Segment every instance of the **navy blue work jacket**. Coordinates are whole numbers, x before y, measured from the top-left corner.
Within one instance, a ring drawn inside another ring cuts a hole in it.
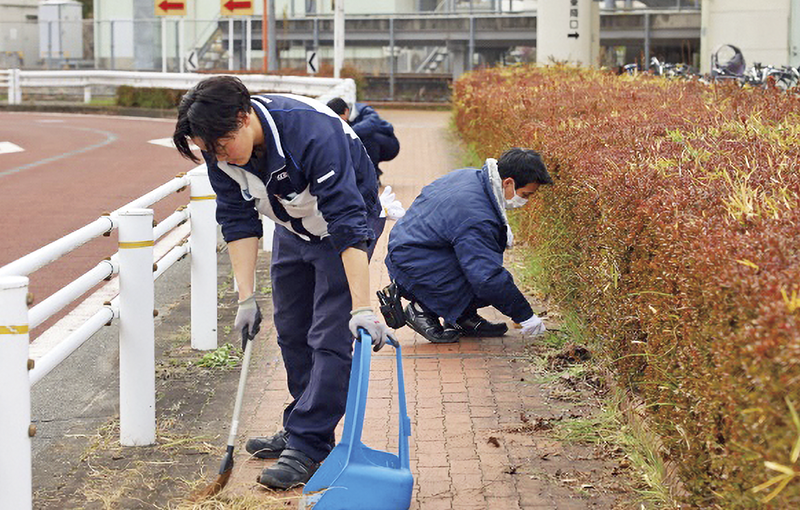
[[[527,320],[534,314],[526,299],[513,282],[513,277],[503,266],[503,254],[507,241],[506,226],[497,201],[494,197],[486,169],[468,168],[454,171],[426,186],[391,231],[386,262],[391,278],[432,311],[449,322],[454,323],[475,299],[493,306],[516,322]]]
[[[362,103],[355,103],[356,116],[350,122],[351,127],[360,138],[364,138],[377,133],[389,136],[394,136],[394,129],[392,124],[380,117],[376,111],[372,107]]]
[[[338,252],[376,238],[366,219],[378,218],[381,208],[378,198],[378,187],[374,168],[361,142],[350,127],[322,103],[302,96],[272,94],[252,97],[251,102],[262,126],[265,140],[261,150],[256,150],[248,163],[241,167],[217,160],[212,154],[204,152],[210,180],[217,196],[217,221],[221,224],[224,239],[229,242],[248,237],[261,237],[263,233],[259,213],[264,214],[306,241],[313,242],[329,237]]]

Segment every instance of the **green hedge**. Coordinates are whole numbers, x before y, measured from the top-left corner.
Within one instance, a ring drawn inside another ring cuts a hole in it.
[[[455,119],[462,136],[483,156],[496,156],[510,146],[534,147],[542,152],[557,185],[539,193],[523,214],[521,237],[526,237],[546,268],[542,284],[549,294],[581,314],[615,366],[621,380],[644,398],[665,442],[665,456],[679,465],[687,502],[701,508],[755,508],[771,497],[770,508],[800,508],[800,422],[792,410],[800,408],[800,173],[800,99],[793,94],[639,77],[619,77],[602,72],[564,67],[515,67],[470,73],[454,84]],[[751,490],[770,479],[774,483],[758,492]]]
[[[116,89],[116,105],[124,107],[135,107],[159,109],[171,109],[177,107],[181,98],[186,91],[161,88],[149,88],[141,87],[121,86]]]

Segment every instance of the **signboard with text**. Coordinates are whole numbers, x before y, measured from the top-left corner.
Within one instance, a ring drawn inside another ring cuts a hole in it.
[[[187,0],[155,0],[155,14],[158,16],[175,16],[179,15],[181,16],[186,15],[186,4]]]
[[[248,16],[254,14],[253,0],[220,0],[220,14],[223,16]]]

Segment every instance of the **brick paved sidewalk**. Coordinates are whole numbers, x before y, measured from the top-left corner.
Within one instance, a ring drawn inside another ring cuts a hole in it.
[[[537,445],[531,435],[516,433],[529,413],[544,408],[536,386],[527,381],[524,344],[516,329],[501,339],[463,339],[457,344],[433,345],[406,327],[396,332],[403,347],[406,394],[412,427],[410,442],[411,467],[415,480],[411,509],[426,510],[455,509],[461,510],[480,509],[556,508],[539,494],[541,481],[529,476],[515,476],[516,467],[528,462]],[[406,207],[425,184],[461,164],[451,152],[452,143],[447,136],[448,112],[393,111],[384,113],[394,124],[402,144],[399,158],[384,167],[384,184],[390,184]],[[248,457],[243,448],[246,437],[272,434],[280,428],[282,411],[290,399],[286,386],[285,375],[273,330],[261,345],[248,387],[239,435],[240,443],[233,476],[227,490],[236,493],[275,495],[261,489],[255,482],[259,472],[271,462]],[[369,447],[396,453],[398,432],[395,361],[394,350],[388,347],[373,356],[367,411],[362,441]],[[371,279],[373,290],[389,283],[384,262],[388,232],[394,222],[389,222],[371,262]],[[505,319],[495,312],[496,320]],[[336,436],[341,435],[341,423]]]

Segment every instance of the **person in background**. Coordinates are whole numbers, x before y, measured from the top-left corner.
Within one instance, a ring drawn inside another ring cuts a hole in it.
[[[216,196],[217,213],[238,285],[239,300],[234,329],[252,339],[260,329],[261,315],[254,288],[254,276],[262,231],[260,215],[264,214],[276,222],[270,269],[275,327],[287,375],[288,388],[293,400],[283,412],[283,429],[272,436],[249,438],[245,449],[258,458],[278,458],[275,464],[263,470],[258,481],[269,488],[286,489],[306,483],[332,449],[335,428],[345,411],[354,337],[361,328],[371,336],[375,351],[395,339],[371,309],[368,259],[384,224],[374,168],[355,132],[323,104],[311,99],[275,94],[252,97],[239,79],[231,76],[216,76],[201,81],[181,99],[173,140],[179,152],[188,159],[200,161],[191,151],[190,141],[201,149]]]
[[[505,210],[523,207],[542,185],[552,185],[552,180],[539,154],[530,149],[512,148],[504,153],[499,160],[487,159],[482,169],[468,168],[453,171],[426,186],[391,231],[385,260],[392,283],[378,293],[384,315],[390,327],[399,327],[404,323],[433,343],[454,343],[461,337],[492,337],[504,335],[508,330],[506,323],[493,323],[480,316],[477,310],[482,307],[492,306],[522,326],[522,334],[543,334],[545,327],[514,282],[512,276],[503,266],[503,252],[513,241]],[[411,301],[403,310],[401,297]]]
[[[370,106],[363,103],[356,103],[352,110],[342,98],[334,98],[326,104],[345,121],[349,123],[351,127],[359,137],[364,145],[377,173],[379,184],[382,173],[378,163],[392,160],[398,155],[400,147],[399,141],[395,135],[392,124],[380,117],[378,113]]]

